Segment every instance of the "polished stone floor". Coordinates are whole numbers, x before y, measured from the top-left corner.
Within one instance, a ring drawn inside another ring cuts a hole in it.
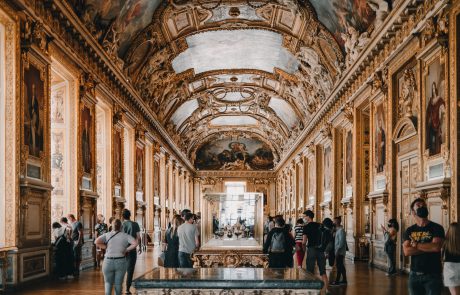
[[[352,263],[348,261],[346,265],[348,274],[348,286],[344,286],[331,288],[331,293],[335,295],[348,294],[397,295],[408,294],[407,289],[407,275],[402,275],[391,277],[386,277],[384,272],[378,269],[368,267],[366,263],[360,262]],[[100,295],[104,294],[103,289],[103,278],[102,273],[98,270],[89,270],[83,272],[78,280],[60,281],[45,281],[33,284],[23,289],[8,293],[10,294],[35,295],[56,295],[60,294],[72,295],[89,294]],[[156,265],[156,254],[151,250],[144,254],[142,254],[138,259],[134,276],[135,278],[140,276]]]

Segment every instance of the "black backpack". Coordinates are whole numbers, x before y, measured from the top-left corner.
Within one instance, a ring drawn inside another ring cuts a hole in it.
[[[281,231],[278,231],[273,233],[270,244],[269,252],[274,253],[284,253],[286,246],[285,248],[286,243],[285,238],[285,233]]]
[[[323,251],[327,250],[325,249],[331,246],[333,239],[333,237],[331,231],[327,228],[322,225],[320,225],[318,229],[317,243],[316,244],[315,248],[316,248],[322,251]]]

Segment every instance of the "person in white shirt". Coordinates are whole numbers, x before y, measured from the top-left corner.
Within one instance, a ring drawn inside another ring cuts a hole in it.
[[[185,223],[184,223],[178,227],[177,232],[179,239],[179,251],[178,256],[179,260],[179,264],[181,268],[189,268],[193,267],[191,258],[191,254],[195,251],[195,249],[199,247],[199,236],[197,231],[197,227],[194,224],[194,215],[191,213],[187,213],[185,216]]]
[[[135,250],[138,245],[138,241],[131,236],[121,231],[122,224],[120,219],[115,219],[112,224],[112,231],[104,234],[97,238],[95,242],[96,246],[102,249],[106,249],[105,257],[102,269],[104,275],[105,289],[105,295],[111,295],[113,286],[115,289],[115,294],[120,295],[122,291],[122,284],[127,268],[126,254],[130,251]]]

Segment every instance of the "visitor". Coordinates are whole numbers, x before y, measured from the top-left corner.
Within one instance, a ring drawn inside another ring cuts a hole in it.
[[[334,240],[334,222],[329,218],[325,218],[322,223],[323,227],[328,230],[329,236],[328,244],[325,247],[325,256],[328,261],[329,266],[333,267],[335,265],[335,261]]]
[[[136,245],[140,245],[140,239],[141,241],[140,232],[140,228],[137,222],[130,221],[131,213],[127,208],[122,211],[122,216],[123,220],[122,225],[122,231],[132,237],[136,240]],[[127,251],[127,268],[126,273],[127,271],[126,286],[126,294],[131,294],[130,289],[132,283],[133,275],[137,259],[136,246]],[[138,253],[141,254],[142,252],[142,247],[139,247]]]
[[[105,259],[102,269],[104,277],[105,291],[105,295],[112,295],[112,288],[114,287],[116,295],[120,295],[122,292],[122,285],[125,274],[127,270],[128,262],[126,257],[127,253],[135,252],[138,245],[138,240],[132,237],[132,236],[121,231],[122,223],[118,218],[112,221],[112,231],[103,234],[96,239],[95,243],[97,248],[105,249],[106,252]]]
[[[98,213],[97,218],[97,222],[95,226],[95,230],[94,232],[95,238],[97,238],[102,235],[108,232],[108,227],[106,223],[104,223],[105,219],[103,215]],[[104,253],[105,253],[104,249],[103,249],[96,247],[96,267],[98,267],[99,268],[104,257]]]
[[[74,271],[74,275],[75,277],[79,277],[80,271],[80,266],[82,258],[82,248],[84,240],[83,239],[83,227],[82,223],[77,220],[73,214],[69,214],[67,217],[70,222],[71,228],[71,239],[73,242],[73,251]]]
[[[277,215],[274,219],[275,227],[268,233],[263,249],[264,253],[268,254],[269,260],[269,268],[281,268],[292,267],[292,263],[293,257],[292,253],[295,242],[293,238],[289,233],[286,226],[285,221],[281,215]]]
[[[182,268],[192,268],[193,266],[191,258],[191,254],[199,247],[199,242],[198,237],[197,228],[194,224],[193,213],[189,212],[184,215],[185,222],[179,226],[177,230],[177,234],[179,239],[179,251],[178,255],[179,265]]]
[[[314,274],[315,266],[317,264],[319,271],[319,273],[324,283],[324,290],[328,291],[328,287],[329,283],[325,268],[326,260],[324,251],[325,251],[326,246],[332,238],[330,232],[318,223],[313,221],[314,217],[314,213],[310,210],[306,210],[303,214],[305,224],[303,231],[303,239],[302,243],[304,248],[307,254],[306,261],[306,268],[308,272]]]
[[[444,285],[449,288],[451,295],[460,295],[460,225],[456,222],[452,222],[449,227],[446,236],[443,249],[444,263],[443,275],[444,279]]]
[[[334,238],[334,249],[335,263],[337,270],[335,281],[330,285],[347,285],[347,281],[346,270],[344,263],[346,252],[347,251],[346,234],[341,224],[342,220],[340,215],[334,218],[335,233]]]
[[[73,264],[71,259],[69,262],[69,257],[72,257],[72,245],[68,235],[68,230],[58,222],[53,222],[52,227],[53,231],[52,232],[54,251],[54,255],[56,267],[55,271],[59,279],[63,280],[67,278],[73,278]]]
[[[187,209],[183,209],[180,213],[181,218],[185,221],[185,216],[189,213],[191,213],[191,210]]]
[[[428,219],[428,209],[425,200],[421,198],[417,198],[411,204],[410,208],[416,223],[408,228],[404,235],[403,251],[405,256],[411,256],[411,262],[408,286],[410,295],[422,295],[426,294],[434,295],[441,294],[443,286],[442,275],[441,252],[444,236],[444,230],[442,226]]]
[[[112,231],[112,225],[113,221],[117,218],[113,216],[112,216],[109,218],[108,225],[108,232]]]
[[[172,223],[172,227],[167,230],[165,234],[165,242],[166,246],[164,263],[164,267],[178,268],[179,266],[178,254],[179,250],[179,238],[177,234],[178,227],[184,222],[180,215],[175,215]]]
[[[296,242],[295,249],[295,253],[297,265],[298,268],[301,268],[302,266],[305,255],[305,253],[304,249],[302,245],[303,235],[303,230],[304,222],[302,218],[299,218],[296,222],[296,224],[294,228],[295,236],[295,244]]]
[[[383,225],[381,225],[384,235],[384,251],[387,257],[388,269],[387,276],[391,276],[397,274],[396,267],[396,256],[397,238],[397,234],[399,230],[399,224],[395,218],[393,218],[388,221],[388,229]]]

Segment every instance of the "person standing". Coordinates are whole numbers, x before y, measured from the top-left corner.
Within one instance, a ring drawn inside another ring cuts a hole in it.
[[[122,225],[122,232],[126,233],[132,237],[137,241],[136,245],[140,245],[141,238],[140,235],[140,228],[137,222],[130,221],[131,213],[127,208],[122,211],[122,216],[123,220]],[[126,286],[126,294],[131,294],[130,289],[132,282],[135,266],[137,259],[137,253],[135,247],[127,251],[127,268],[126,273],[127,271]],[[138,253],[141,254],[143,249],[139,247]]]
[[[82,223],[77,220],[73,214],[70,214],[67,216],[70,223],[72,229],[71,234],[71,239],[73,242],[73,248],[74,270],[74,275],[75,277],[79,277],[80,271],[80,266],[82,258],[82,248],[84,240],[83,239],[83,227]]]
[[[72,276],[73,269],[72,265],[68,263],[69,256],[71,257],[72,246],[69,238],[67,234],[66,228],[57,222],[53,222],[52,226],[54,253],[56,268],[55,270],[58,277],[61,280],[65,279],[68,276]]]
[[[405,232],[404,236],[403,251],[405,256],[411,256],[411,262],[408,286],[410,295],[434,295],[441,294],[443,286],[442,281],[441,249],[445,235],[444,230],[442,226],[428,219],[428,209],[425,200],[421,198],[417,198],[412,202],[410,207],[412,215],[415,219],[416,223],[408,228]]]
[[[197,231],[197,228],[194,224],[194,216],[190,211],[184,215],[185,222],[179,226],[177,230],[177,234],[179,239],[179,250],[178,254],[179,266],[182,268],[192,268],[193,266],[191,258],[191,254],[199,247],[199,239]]]
[[[165,256],[164,267],[170,267],[175,268],[179,267],[178,253],[179,251],[179,238],[177,232],[178,227],[184,222],[180,215],[175,215],[173,219],[172,227],[167,230],[165,234],[165,241],[166,247]]]
[[[303,240],[302,242],[304,249],[307,249],[306,266],[307,271],[314,274],[315,266],[317,264],[321,278],[324,283],[324,288],[327,294],[329,284],[328,279],[325,268],[326,263],[325,252],[324,254],[325,248],[327,241],[322,241],[323,236],[326,237],[327,233],[327,229],[325,229],[318,223],[313,221],[314,217],[314,213],[310,210],[307,210],[303,213],[304,217],[304,221],[306,224],[303,230]]]
[[[346,269],[344,263],[346,252],[347,245],[346,242],[346,235],[344,230],[341,224],[342,221],[340,216],[334,218],[335,231],[334,244],[335,261],[337,270],[336,280],[331,285],[346,285],[347,283]],[[342,276],[342,281],[339,280]]]
[[[96,247],[106,250],[106,257],[102,269],[104,277],[105,295],[111,295],[113,286],[115,289],[115,294],[120,295],[122,292],[122,284],[127,268],[127,264],[128,264],[126,256],[130,251],[135,251],[139,241],[131,236],[131,235],[121,232],[122,223],[119,219],[115,219],[112,224],[112,231],[103,234],[95,240]]]
[[[298,268],[302,268],[303,260],[305,256],[305,252],[302,244],[303,238],[303,230],[304,222],[302,218],[299,218],[296,223],[296,226],[294,227],[295,235],[295,242],[296,244],[295,249],[296,247],[295,253],[296,257],[297,265]]]
[[[393,218],[388,221],[388,229],[383,225],[381,225],[384,235],[384,251],[387,255],[388,267],[388,271],[386,275],[389,276],[396,274],[396,252],[397,234],[399,229],[399,225],[396,219]]]
[[[269,268],[281,268],[292,267],[292,251],[295,244],[294,238],[290,235],[286,226],[285,221],[281,215],[277,215],[274,219],[275,226],[268,234],[263,248],[263,252],[268,254],[269,260]]]
[[[456,295],[460,294],[460,225],[456,222],[452,222],[449,227],[446,235],[446,239],[444,243],[443,251],[444,261],[443,275],[444,279],[444,285],[449,288],[451,294]]]
[[[98,214],[97,217],[97,223],[95,226],[94,236],[97,238],[102,235],[108,232],[108,227],[106,223],[104,222],[105,220],[104,216],[102,214]],[[103,261],[105,250],[97,247],[96,247],[96,267],[100,267],[101,263],[102,259]]]

